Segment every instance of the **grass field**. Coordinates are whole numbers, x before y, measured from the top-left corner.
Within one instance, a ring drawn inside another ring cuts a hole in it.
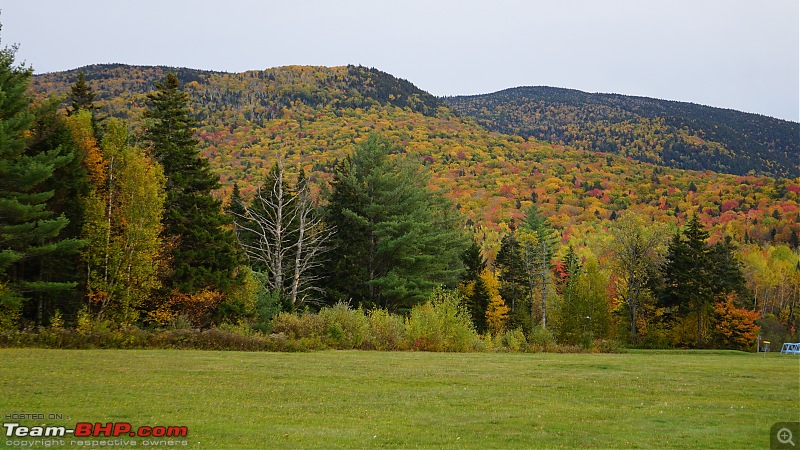
[[[190,448],[414,448],[665,447],[704,448],[769,448],[769,430],[774,421],[800,421],[800,359],[791,356],[746,354],[735,352],[636,352],[621,354],[453,354],[406,352],[366,352],[258,353],[177,351],[0,349],[0,414],[25,413],[63,414],[63,420],[44,420],[49,425],[71,426],[78,422],[129,422],[135,426],[188,426]],[[40,424],[30,421],[20,421],[24,425]]]

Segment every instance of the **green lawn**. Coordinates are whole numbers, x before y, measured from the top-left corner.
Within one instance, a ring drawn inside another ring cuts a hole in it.
[[[48,424],[69,426],[79,422],[129,422],[136,426],[188,426],[191,448],[410,448],[667,447],[702,448],[769,448],[769,427],[776,421],[800,421],[800,358],[791,356],[746,354],[735,352],[635,352],[623,354],[443,354],[439,353],[336,351],[301,353],[259,353],[180,351],[0,349],[0,415],[23,413],[64,414],[64,420],[43,421]]]

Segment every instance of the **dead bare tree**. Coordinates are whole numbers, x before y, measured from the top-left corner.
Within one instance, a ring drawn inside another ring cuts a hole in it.
[[[295,189],[290,189],[285,179],[285,171],[279,159],[268,178],[268,182],[258,188],[251,206],[242,205],[243,213],[235,213],[237,235],[249,258],[262,263],[267,269],[267,287],[289,301],[292,309],[298,309],[314,300],[312,293],[321,290],[317,285],[320,277],[315,271],[322,263],[322,256],[328,249],[326,244],[335,231],[326,226],[316,212],[316,206],[310,194],[306,180],[302,176]],[[243,239],[244,232],[250,234],[255,239]]]

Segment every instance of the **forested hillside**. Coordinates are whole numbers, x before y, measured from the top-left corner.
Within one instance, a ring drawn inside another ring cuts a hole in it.
[[[247,199],[255,186],[263,181],[277,154],[284,156],[291,171],[299,164],[313,180],[329,178],[334,165],[353,149],[353,143],[374,130],[386,135],[433,172],[432,185],[457,202],[468,224],[484,228],[489,238],[487,249],[497,249],[497,232],[519,217],[534,198],[556,227],[569,235],[595,229],[613,214],[633,206],[660,220],[682,219],[696,210],[718,237],[727,232],[742,240],[789,242],[796,231],[798,182],[750,176],[732,176],[709,172],[691,172],[635,163],[632,158],[535,141],[487,131],[455,116],[436,99],[410,83],[374,69],[350,66],[330,68],[314,67],[287,67],[233,74],[174,68],[189,95],[191,109],[200,122],[198,134],[200,145],[224,184],[222,195],[226,197],[234,181],[239,181]],[[107,65],[84,67],[86,78],[97,94],[100,115],[129,118],[135,126],[140,125],[146,92],[171,69],[163,67]],[[65,95],[77,71],[34,76],[33,92]]]
[[[575,90],[547,87],[519,87],[484,95],[450,97],[444,99],[457,113],[476,118],[477,122],[491,130],[549,141],[587,150],[613,153],[643,161],[682,169],[707,170],[742,175],[751,173],[794,178],[800,175],[800,124],[764,116],[688,103],[612,94],[591,94]]]
[[[131,142],[145,150],[153,145],[153,92],[168,72],[175,72],[190,115],[197,119],[196,145],[221,183],[214,193],[226,205],[233,196],[256,208],[255,198],[276,205],[281,180],[297,180],[297,190],[322,202],[325,221],[347,230],[330,241],[341,267],[328,267],[317,288],[327,292],[327,298],[407,310],[426,296],[436,276],[420,284],[418,259],[422,253],[449,287],[462,267],[451,258],[458,245],[441,252],[430,239],[437,224],[459,220],[479,246],[461,257],[467,269],[459,286],[472,310],[475,326],[497,332],[518,327],[528,334],[552,312],[559,341],[575,343],[584,325],[570,320],[591,315],[594,336],[609,336],[629,322],[632,342],[638,342],[636,332],[653,339],[653,345],[705,346],[722,333],[709,329],[728,313],[748,323],[739,347],[752,340],[752,318],[737,311],[744,306],[772,316],[778,334],[794,333],[800,312],[795,308],[800,290],[800,238],[800,180],[671,168],[637,161],[634,154],[619,155],[575,142],[568,145],[494,132],[452,111],[438,99],[386,73],[361,67],[285,67],[234,74],[182,69],[111,65],[84,67],[85,81],[96,92],[94,120],[101,124],[113,117],[126,119]],[[730,154],[721,144],[704,140],[698,131],[677,125],[678,137],[663,137],[671,129],[664,119],[651,119],[664,125],[658,132],[647,127],[633,142],[657,162],[665,143],[691,143],[717,156]],[[403,239],[387,242],[382,252],[395,258],[377,275],[359,264],[377,255],[363,238],[355,246],[342,240],[370,234],[365,225],[371,216],[381,233],[414,230]],[[78,77],[77,71],[34,76],[30,91],[40,102],[52,95],[66,97]],[[651,240],[652,260],[643,268],[621,267],[624,238],[631,234]],[[702,274],[704,297],[688,297],[673,305],[676,295],[665,281],[686,274]],[[282,277],[269,282],[270,289],[297,306],[304,304]],[[431,193],[445,196],[458,213],[428,214],[440,201],[424,198]],[[251,261],[252,270],[265,273],[286,270]],[[382,208],[400,199],[413,201],[384,215]],[[172,296],[173,306],[182,308],[196,297]],[[155,154],[169,179],[171,159]],[[669,251],[682,258],[667,266],[670,235]],[[366,186],[382,186],[390,191],[372,192]],[[341,286],[323,278],[335,273]],[[742,267],[745,278],[729,277]],[[640,298],[630,297],[631,290],[647,293]],[[408,188],[416,184],[428,185],[422,191]],[[585,143],[605,141],[584,136]],[[279,158],[286,175],[275,168]],[[647,280],[630,278],[645,272]],[[238,217],[258,215],[240,211]],[[383,199],[364,205],[364,199]]]

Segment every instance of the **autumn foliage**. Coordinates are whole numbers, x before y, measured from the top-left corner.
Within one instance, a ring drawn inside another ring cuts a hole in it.
[[[751,349],[755,343],[760,327],[754,323],[759,317],[758,312],[752,311],[735,305],[735,294],[731,294],[714,304],[714,316],[715,320],[714,331],[714,337],[718,346],[722,348],[745,350]]]

